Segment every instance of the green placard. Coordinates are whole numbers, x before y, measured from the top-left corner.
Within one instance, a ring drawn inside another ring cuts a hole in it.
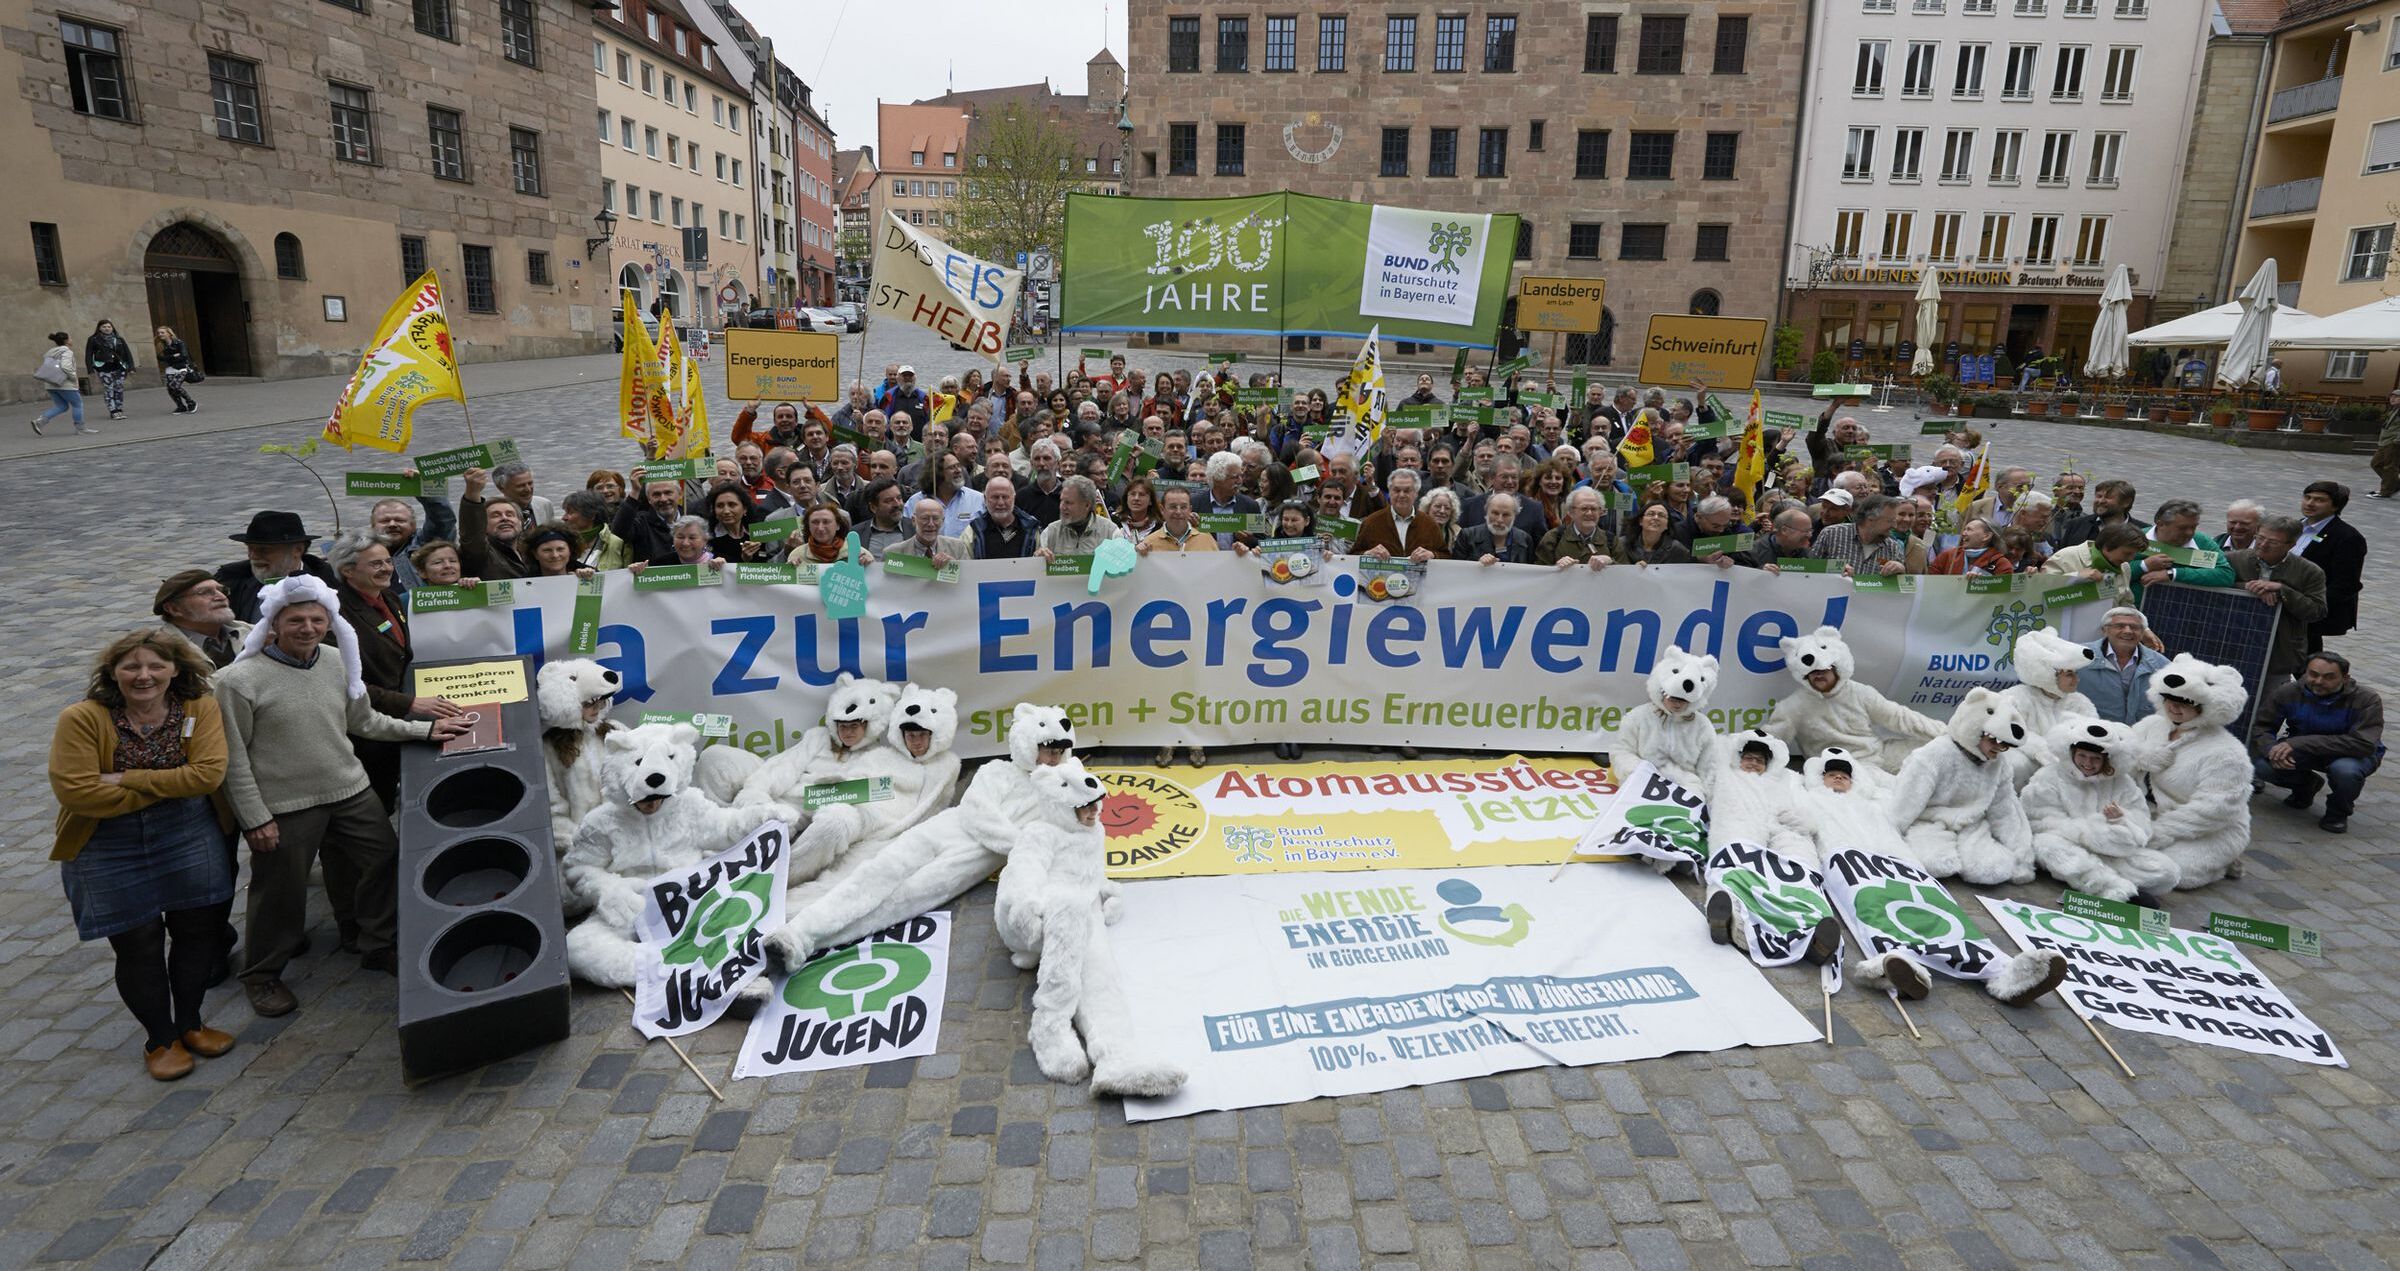
[[[1277,405],[1281,399],[1281,390],[1271,386],[1265,387],[1245,387],[1236,387],[1233,396],[1236,406],[1256,407]]]
[[[1396,427],[1434,428],[1444,422],[1446,417],[1445,407],[1439,404],[1418,404],[1397,407],[1387,411],[1387,423]]]
[[[462,473],[473,468],[489,469],[520,458],[514,439],[501,439],[496,441],[413,456],[412,461],[422,479],[444,478]]]
[[[1852,461],[1868,464],[1886,462],[1892,459],[1908,460],[1911,456],[1911,447],[1906,443],[1862,443],[1851,447],[1845,452]]]
[[[1321,514],[1317,514],[1313,519],[1312,528],[1320,535],[1347,540],[1355,540],[1361,528],[1361,521],[1351,518]]]
[[[1494,409],[1487,406],[1454,405],[1449,408],[1448,419],[1451,423],[1472,423],[1480,427],[1492,425],[1494,417]]]
[[[2068,889],[2063,893],[2060,910],[2071,916],[2139,930],[2146,935],[2165,938],[2171,932],[2171,917],[2166,911],[2107,899]]]
[[[1061,577],[1082,577],[1089,574],[1093,558],[1091,554],[1055,555],[1046,562],[1044,572],[1046,576]]]
[[[1949,419],[1929,419],[1920,424],[1919,435],[1924,436],[1936,436],[1947,435],[1956,425]]]
[[[1579,372],[1573,376],[1571,383],[1571,396],[1574,404],[1579,407],[1585,403],[1588,395],[1589,379],[1587,374]]]
[[[2042,601],[2044,605],[2062,607],[2095,602],[2101,599],[2099,583],[2087,580],[2043,592]]]
[[[570,630],[569,651],[578,656],[590,656],[597,652],[602,599],[602,579],[596,574],[578,580]]]
[[[1556,409],[1561,409],[1566,405],[1567,399],[1563,394],[1554,392],[1525,390],[1517,394],[1518,403]]]
[[[1263,514],[1223,513],[1204,513],[1195,516],[1195,527],[1200,531],[1212,534],[1253,534],[1263,532],[1268,518]]]
[[[1507,377],[1530,366],[1532,362],[1531,357],[1520,355],[1498,363],[1491,370],[1490,377],[1495,381],[1503,381]]]
[[[639,465],[645,482],[655,480],[698,480],[713,477],[716,471],[715,460],[707,458],[690,458],[686,459],[646,461]]]
[[[696,588],[701,585],[699,575],[703,572],[710,572],[706,565],[679,564],[670,566],[647,566],[633,577],[636,591],[649,592]]]
[[[779,516],[750,524],[747,528],[748,535],[752,540],[768,544],[783,543],[803,528],[798,518]]]
[[[1289,474],[1296,484],[1305,485],[1317,481],[1320,477],[1320,470],[1317,465],[1311,464],[1292,470]]]
[[[888,777],[863,777],[846,780],[808,785],[803,788],[801,802],[802,810],[812,812],[833,804],[862,804],[885,801],[893,797],[892,779]]]
[[[2323,957],[2322,931],[2211,911],[2206,929],[2210,934],[2244,943],[2312,957]]]
[[[1812,574],[1828,574],[1837,572],[1835,563],[1828,559],[1801,557],[1778,557],[1776,563],[1781,572]]]
[[[1246,356],[1240,352],[1220,351],[1209,354],[1206,359],[1207,363],[1213,365],[1226,365],[1242,362]]]
[[[1874,391],[1871,386],[1862,384],[1821,384],[1815,386],[1812,392],[1813,398],[1860,398],[1871,397]]]
[[[2027,576],[2016,574],[1967,576],[1965,590],[1968,595],[2007,594],[2020,589]]]
[[[1688,440],[1718,439],[1738,435],[1746,426],[1745,421],[1737,418],[1721,417],[1705,423],[1695,418],[1683,426],[1683,436]]]
[[[881,558],[886,573],[902,576],[951,583],[958,581],[960,572],[956,561],[937,569],[929,558],[910,553],[891,552]]]
[[[345,494],[352,496],[422,497],[425,478],[396,473],[349,471],[344,473]]]
[[[1455,403],[1461,405],[1490,403],[1494,397],[1494,391],[1489,385],[1459,388],[1454,398]]]
[[[800,581],[799,568],[789,563],[773,562],[737,563],[728,566],[733,582],[740,585],[763,585],[796,583]],[[814,582],[813,566],[808,581]]]
[[[2144,549],[2144,556],[2164,556],[2179,566],[2201,569],[2214,569],[2222,559],[2218,553],[2188,546],[2176,547],[2152,541]]]
[[[1764,426],[1784,429],[1788,431],[1804,430],[1807,426],[1807,417],[1799,413],[1767,410],[1762,412],[1762,421]]]
[[[871,441],[864,432],[852,426],[837,423],[832,428],[831,435],[835,442],[851,444],[862,452],[868,451]]]
[[[1852,584],[1855,591],[1898,592],[1903,590],[1902,584],[1904,575],[1858,574],[1852,577]]]
[[[1029,362],[1039,357],[1044,350],[1041,346],[1011,346],[1004,351],[1004,361],[1011,363]]]
[[[426,584],[413,589],[408,594],[412,615],[460,610],[487,608],[489,601],[489,590],[484,587],[463,587]]]
[[[1695,557],[1703,560],[1715,554],[1740,555],[1750,550],[1755,540],[1754,533],[1738,532],[1723,535],[1696,537],[1690,547]]]
[[[1647,465],[1631,469],[1625,473],[1625,478],[1637,493],[1650,483],[1663,481],[1670,483],[1689,480],[1689,464],[1680,462]]]
[[[666,724],[685,724],[693,727],[705,738],[723,738],[732,736],[733,720],[730,714],[712,713],[655,711],[643,711],[638,718],[637,725]]]
[[[1083,348],[1079,350],[1079,360],[1096,360],[1106,361],[1115,356],[1111,350],[1103,348]]]

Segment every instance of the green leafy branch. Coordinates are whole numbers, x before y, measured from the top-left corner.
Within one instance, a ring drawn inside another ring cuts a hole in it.
[[[294,444],[272,443],[262,444],[259,448],[261,454],[286,456],[298,463],[319,485],[324,492],[332,509],[334,524],[333,532],[336,537],[341,533],[341,518],[339,502],[330,486],[309,461],[319,448],[322,439],[312,436],[303,442]]]

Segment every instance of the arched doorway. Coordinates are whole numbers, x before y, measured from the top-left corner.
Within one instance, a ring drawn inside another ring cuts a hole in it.
[[[679,272],[668,270],[659,276],[658,300],[664,302],[664,314],[673,316],[679,326],[685,314],[685,304],[683,278]]]
[[[254,374],[249,335],[249,316],[235,254],[220,238],[199,226],[185,220],[166,227],[153,238],[145,252],[144,266],[152,327],[169,326],[183,339],[195,364],[209,374],[243,376]]]
[[[620,294],[617,304],[621,313],[625,294],[631,294],[635,312],[646,312],[645,276],[641,265],[629,263],[621,268],[618,281]]]

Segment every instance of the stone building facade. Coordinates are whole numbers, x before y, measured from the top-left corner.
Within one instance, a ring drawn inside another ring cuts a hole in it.
[[[585,5],[569,0],[403,5],[332,0],[76,0],[58,10],[17,5],[0,24],[0,63],[9,81],[0,157],[11,179],[0,187],[0,272],[12,281],[0,313],[0,346],[32,355],[50,330],[67,330],[78,349],[99,320],[112,320],[135,344],[138,384],[155,375],[148,332],[171,325],[210,375],[279,378],[348,373],[386,306],[426,267],[440,272],[461,361],[605,352],[606,260],[585,261],[599,204]],[[7,376],[6,394],[36,396],[30,375]]]
[[[2164,322],[2222,303],[2239,284],[2230,278],[2251,154],[2255,143],[2269,48],[2267,36],[2275,21],[2229,5],[2223,7],[2227,25],[2211,33],[2196,94],[2182,184],[2171,224],[2167,258],[2150,314],[2152,322]]]
[[[1131,0],[1128,195],[1188,197],[1291,191],[1435,210],[1515,212],[1526,218],[1515,272],[1605,279],[1607,320],[1601,333],[1562,341],[1562,362],[1632,371],[1649,316],[1697,311],[1766,318],[1776,313],[1807,25],[1799,0],[1607,4],[1547,0],[1448,9],[1379,1],[1289,16],[1270,5]]]

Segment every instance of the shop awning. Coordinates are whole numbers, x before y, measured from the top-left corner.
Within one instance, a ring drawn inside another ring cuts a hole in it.
[[[2386,298],[2336,314],[2279,327],[2271,343],[2274,348],[2378,352],[2400,350],[2400,296]]]
[[[2153,347],[2220,346],[2231,340],[2245,307],[2236,301],[2134,332],[2128,338],[2128,344],[2135,347]],[[2316,322],[2315,316],[2291,307],[2278,304],[2275,319],[2278,329],[2288,323],[2296,325],[2287,329],[2298,330],[2297,324]],[[2282,338],[2274,342],[2283,345]]]

